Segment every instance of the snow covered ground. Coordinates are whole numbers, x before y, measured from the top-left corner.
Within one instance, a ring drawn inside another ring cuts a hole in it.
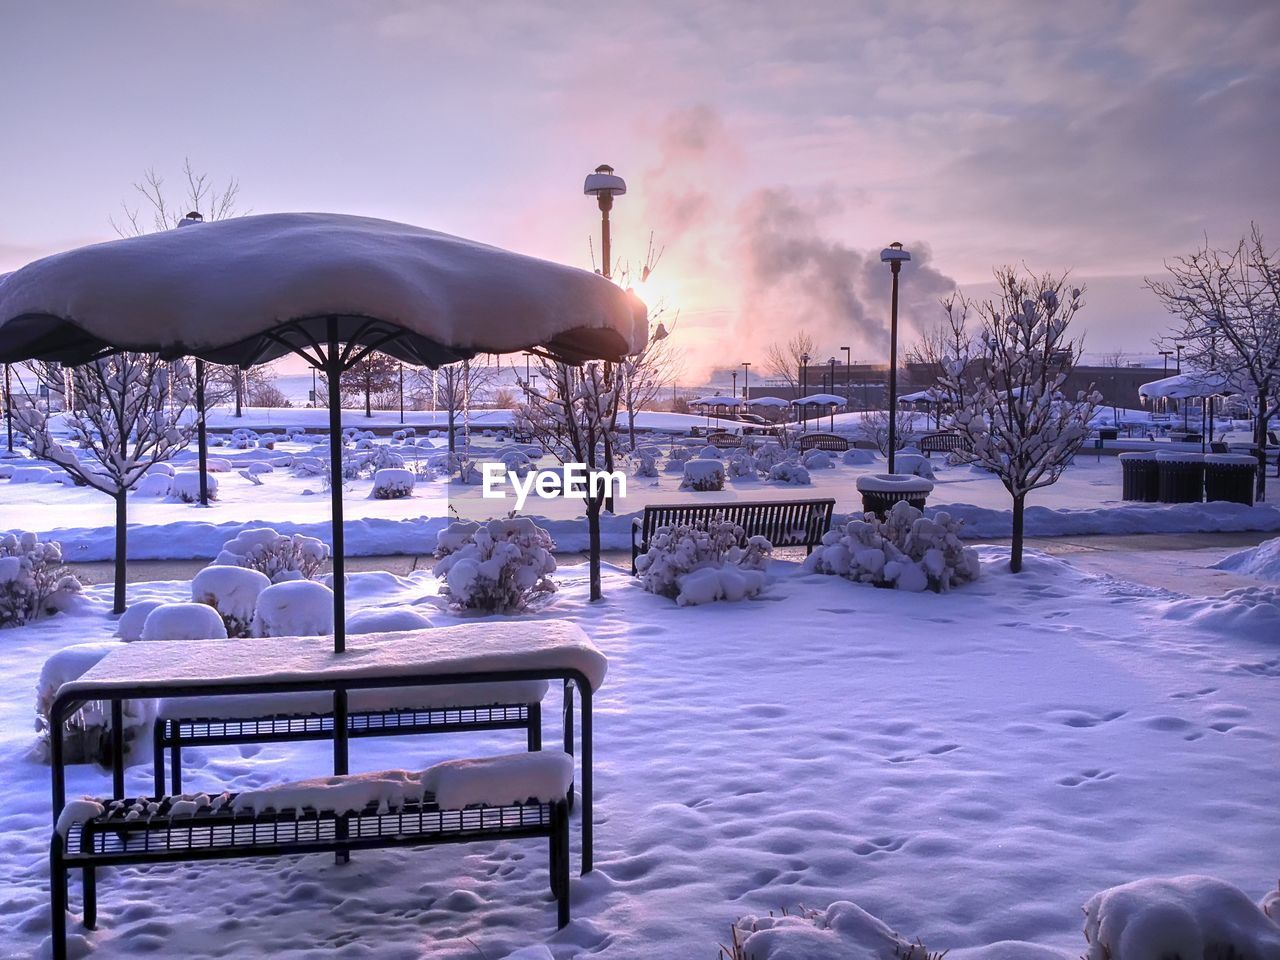
[[[233,470],[219,474],[218,500],[209,509],[139,493],[131,494],[129,556],[133,559],[213,558],[224,542],[246,527],[281,526],[329,541],[329,498],[320,477],[298,477],[285,468],[258,475],[259,485],[239,474],[245,463],[270,457],[272,451],[216,449],[214,455],[231,461]],[[1124,503],[1121,499],[1121,469],[1117,458],[1084,452],[1056,485],[1030,495],[1026,521],[1029,536],[1257,530],[1280,530],[1280,507],[1265,504],[1250,508],[1228,503],[1164,505]],[[350,482],[344,497],[348,555],[422,554],[430,551],[452,508],[470,519],[504,516],[516,503],[508,486],[506,499],[482,499],[480,486],[420,480],[410,498],[385,500],[370,497],[371,479]],[[603,518],[605,548],[628,549],[632,518],[648,503],[686,500],[702,503],[784,498],[835,497],[839,514],[862,510],[855,484],[859,475],[885,471],[884,461],[849,467],[836,455],[832,469],[810,469],[811,486],[796,486],[731,476],[721,492],[679,490],[684,473],[678,466],[653,478],[628,477],[627,496],[617,500],[616,515]],[[0,480],[0,530],[29,529],[60,541],[69,560],[105,560],[113,555],[114,501],[90,488]],[[937,481],[929,502],[965,519],[967,538],[986,539],[1010,536],[1009,496],[993,476],[967,466],[948,466],[942,456],[932,458]],[[580,501],[529,498],[523,511],[551,530],[561,550],[582,550],[587,542]],[[301,453],[317,440],[309,436],[305,443],[278,443],[276,453]],[[193,469],[193,463],[184,459],[179,469]],[[418,449],[424,458],[437,450]]]
[[[985,547],[982,579],[943,596],[876,590],[776,562],[759,600],[688,608],[644,592],[621,571],[606,572],[604,603],[587,604],[584,566],[562,568],[561,591],[526,621],[560,616],[577,622],[610,658],[609,675],[597,698],[597,869],[572,883],[574,923],[556,935],[542,851],[518,842],[359,854],[344,868],[327,856],[105,871],[100,883],[100,930],[86,937],[93,956],[493,958],[544,940],[555,957],[712,957],[738,916],[853,900],[903,934],[963,960],[991,956],[1070,960],[1083,952],[1081,905],[1100,890],[1147,875],[1210,874],[1242,887],[1255,901],[1276,884],[1280,789],[1280,638],[1274,587],[1231,599],[1191,598],[1083,573],[1061,560],[1032,555],[1022,576],[1003,572],[998,549]],[[47,933],[48,770],[30,758],[33,690],[43,658],[67,644],[111,636],[106,592],[95,587],[85,610],[0,634],[0,751],[6,800],[0,811],[1,956],[31,957]],[[323,773],[330,758],[325,744],[185,750],[190,788],[243,790]],[[497,754],[520,748],[510,734],[356,742],[352,769],[414,768],[461,754]],[[356,609],[426,609],[437,624],[457,619],[437,608],[435,580],[370,573],[351,589]],[[90,767],[74,767],[69,794],[104,791],[107,778]],[[187,583],[140,586],[136,597],[185,598]],[[129,770],[129,789],[149,791],[149,766]],[[1007,939],[1043,947],[979,951]],[[548,743],[555,743],[555,710],[547,710]]]

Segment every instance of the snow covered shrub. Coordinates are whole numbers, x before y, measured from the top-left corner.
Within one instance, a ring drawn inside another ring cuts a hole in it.
[[[33,532],[6,533],[0,540],[0,628],[18,626],[61,608],[69,598],[81,592],[81,582],[63,568],[60,543],[52,541],[41,542]]]
[[[895,471],[900,474],[909,474],[931,480],[935,479],[934,473],[931,461],[921,454],[901,451],[895,455]]]
[[[208,473],[223,473],[230,472],[231,468],[231,464],[229,460],[218,458],[207,458],[206,462]]]
[[[731,928],[730,944],[721,948],[719,960],[792,960],[799,957],[849,960],[941,960],[946,952],[931,952],[919,941],[911,942],[851,901],[837,901],[824,910],[802,908],[793,913],[783,909],[779,915],[740,917]]]
[[[645,553],[637,558],[637,569],[641,585],[646,591],[674,599],[682,605],[712,602],[718,599],[736,600],[759,593],[764,587],[764,571],[773,547],[764,537],[750,537],[742,547],[745,531],[739,526],[716,516],[713,520],[658,528],[654,534]]]
[[[146,471],[147,476],[162,474],[166,476],[171,477],[175,474],[175,470],[169,463],[158,462],[152,464]]]
[[[233,540],[225,542],[214,564],[246,567],[261,572],[274,583],[300,579],[314,579],[330,553],[329,547],[318,539],[299,534],[281,534],[271,528],[253,528],[241,531]]]
[[[845,465],[869,465],[874,463],[876,459],[874,453],[870,450],[852,447],[843,453],[842,460]]]
[[[177,473],[170,479],[169,490],[170,499],[186,503],[200,503],[200,474],[195,471],[185,471]],[[211,470],[207,475],[207,488],[208,496],[211,501],[218,499],[218,480]]]
[[[725,480],[725,472],[723,464],[717,459],[699,459],[685,461],[683,468],[683,480],[679,488],[703,492],[712,491],[719,491],[723,489]]]
[[[118,621],[115,636],[124,642],[135,642],[141,639],[141,635],[147,616],[157,607],[162,605],[167,601],[156,599],[139,600],[129,605]]]
[[[372,497],[385,500],[406,498],[411,496],[414,488],[415,478],[414,474],[409,470],[401,468],[385,468],[377,470],[374,476],[372,491]]]
[[[246,567],[226,565],[211,565],[199,571],[193,579],[191,586],[192,601],[210,606],[220,615],[228,637],[247,637],[255,615],[258,597],[272,582],[262,573]]]
[[[34,483],[41,483],[56,475],[51,468],[36,466],[15,467],[10,474],[10,480],[11,484]]]
[[[384,469],[404,469],[405,461],[402,455],[394,451],[387,445],[379,445],[374,447],[363,464],[363,468],[373,475]]]
[[[46,764],[51,760],[49,711],[61,685],[79,678],[107,654],[122,647],[115,641],[97,641],[64,647],[50,656],[43,666],[37,683],[35,728],[37,733],[36,757]],[[112,762],[110,705],[104,701],[91,701],[63,720],[63,761],[70,764],[92,762],[107,766]],[[126,754],[136,745],[149,744],[155,701],[124,701],[123,708],[124,739]]]
[[[650,453],[637,452],[632,458],[632,473],[637,478],[655,478],[659,476],[656,456]]]
[[[1280,925],[1249,897],[1231,884],[1200,875],[1183,877],[1143,879],[1098,893],[1085,906],[1085,937],[1089,945],[1085,960],[1244,960],[1248,958],[1280,957]]]
[[[139,480],[134,489],[135,496],[152,497],[167,497],[170,492],[172,478],[168,475],[161,473],[155,473],[146,476]]]
[[[484,522],[456,521],[439,535],[435,555],[438,560],[433,572],[447,582],[443,589],[453,606],[491,613],[508,613],[522,611],[538,596],[556,590],[549,576],[555,571],[554,542],[547,531],[535,525],[528,517],[512,517]]]
[[[207,604],[194,602],[160,603],[147,614],[139,639],[141,641],[171,641],[221,639],[227,639],[227,631],[218,612]]]
[[[802,465],[806,470],[825,469],[829,469],[835,467],[830,452],[816,448],[806,451],[801,460]]]
[[[787,461],[791,454],[778,443],[768,442],[755,451],[754,455],[757,469],[762,473],[767,474],[777,465]]]
[[[276,583],[263,590],[259,597],[251,634],[256,637],[304,636],[322,636],[334,633],[333,593],[328,586],[311,580],[297,580]]]
[[[768,481],[794,486],[811,484],[811,479],[808,470],[799,463],[785,461],[776,464],[770,468],[767,477]]]
[[[882,521],[869,514],[866,519],[854,519],[824,535],[822,545],[803,563],[806,571],[840,576],[853,581],[913,591],[931,590],[941,592],[977,578],[980,567],[976,551],[963,545],[958,536],[964,521],[953,520],[944,510],[929,518],[903,500],[894,504]]]
[[[668,456],[668,462],[672,464],[682,464],[692,458],[693,454],[691,448],[681,445],[673,445],[670,450]]]
[[[755,478],[757,474],[757,467],[755,458],[750,453],[737,453],[729,457],[726,466],[728,475],[732,478]]]
[[[0,463],[0,479],[10,479],[15,469],[13,464],[9,463]]]
[[[429,628],[433,626],[431,620],[424,614],[409,607],[396,606],[392,607],[361,610],[347,617],[347,632],[351,635],[388,632],[394,632]]]
[[[721,450],[717,447],[713,445],[706,445],[697,454],[697,459],[712,460],[717,460],[721,459]]]

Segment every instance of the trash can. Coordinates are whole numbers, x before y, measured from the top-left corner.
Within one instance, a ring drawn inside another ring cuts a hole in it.
[[[1205,499],[1209,501],[1224,501],[1252,505],[1254,501],[1255,480],[1258,461],[1256,457],[1248,454],[1210,454],[1205,456]]]
[[[1118,439],[1118,429],[1113,427],[1103,427],[1098,429],[1098,438],[1102,441],[1113,441]]]
[[[874,474],[859,477],[856,484],[857,490],[862,495],[864,513],[873,513],[881,520],[896,502],[905,501],[915,508],[921,510],[925,507],[928,494],[933,490],[933,484],[925,478],[904,474]]]
[[[1157,502],[1160,498],[1158,462],[1156,452],[1128,452],[1119,455],[1123,479],[1123,497],[1124,501]]]
[[[1180,451],[1162,451],[1157,454],[1158,483],[1159,503],[1180,503],[1199,502],[1203,501],[1204,479],[1204,454]]]

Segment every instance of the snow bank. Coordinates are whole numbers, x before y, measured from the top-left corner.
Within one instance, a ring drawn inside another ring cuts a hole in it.
[[[251,630],[254,637],[326,636],[334,632],[333,593],[328,586],[307,579],[275,583],[263,590],[258,597],[257,608]]]
[[[1280,581],[1280,538],[1275,538],[1253,547],[1244,549],[1231,554],[1211,566],[1215,569],[1225,570],[1263,579]]]
[[[1218,597],[1192,598],[1171,602],[1165,605],[1162,614],[1166,619],[1183,621],[1193,624],[1199,629],[1237,637],[1250,637],[1266,643],[1280,643],[1280,585],[1242,587],[1230,590]]]
[[[271,584],[270,580],[259,571],[239,566],[213,565],[200,570],[192,580],[191,593],[193,602],[206,604],[216,610],[222,619],[228,636],[247,636],[255,614],[259,595]]]
[[[146,617],[139,638],[143,641],[166,641],[227,639],[228,632],[218,611],[203,603],[191,602],[187,603],[163,603],[152,609]]]
[[[1234,957],[1256,960],[1280,960],[1280,925],[1270,918],[1239,889],[1222,881],[1200,876],[1186,876],[1167,879],[1143,879],[1098,893],[1086,904],[1085,937],[1089,944],[1086,960],[1194,960]]]
[[[899,957],[923,957],[926,952],[895,932],[885,924],[852,902],[840,901],[830,905],[826,910],[801,910],[797,913],[774,917],[743,916],[733,926],[733,940],[739,948],[739,956],[753,960],[892,960]]]

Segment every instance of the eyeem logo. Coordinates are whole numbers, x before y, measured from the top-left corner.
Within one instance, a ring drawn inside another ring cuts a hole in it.
[[[508,483],[514,490],[516,499],[515,510],[521,510],[530,492],[544,499],[564,498],[585,500],[587,496],[626,497],[626,475],[621,471],[594,470],[581,463],[566,463],[558,470],[533,470],[523,478],[513,473],[507,472],[503,464],[487,462],[482,464],[482,497],[492,499],[505,499],[508,494],[501,488]]]

